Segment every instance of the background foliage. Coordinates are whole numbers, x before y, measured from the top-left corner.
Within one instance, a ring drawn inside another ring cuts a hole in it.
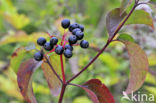
[[[70,59],[66,63],[66,68],[67,78],[78,72],[97,52],[98,49],[102,47],[105,43],[108,37],[106,30],[105,23],[106,13],[116,7],[120,7],[120,0],[0,0],[0,103],[24,103],[23,98],[19,92],[16,80],[16,75],[12,68],[13,67],[18,68],[19,65],[15,61],[10,63],[10,59],[13,59],[12,54],[14,50],[21,46],[28,46],[32,48],[37,37],[44,35],[47,31],[54,35],[61,35],[62,31],[59,26],[61,18],[68,18],[72,20],[85,25],[85,37],[91,44],[93,48],[87,50],[83,50],[79,48],[75,47],[74,57]],[[121,99],[122,95],[122,91],[126,89],[128,81],[129,73],[129,67],[128,56],[123,45],[116,42],[111,44],[105,53],[103,53],[95,63],[85,72],[79,77],[73,81],[74,83],[81,84],[88,80],[92,78],[96,78],[100,79],[103,83],[107,85],[112,93],[117,103],[132,103]],[[128,25],[123,28],[121,32],[124,33],[125,31],[132,36],[135,40],[145,51],[148,56],[151,71],[155,71],[156,67],[156,31],[152,31],[151,28],[144,25]],[[36,98],[39,103],[55,103],[58,98],[53,97],[51,95],[41,69],[38,69],[33,76],[33,86]],[[91,103],[86,94],[82,89],[70,86],[69,86],[65,94],[64,103],[81,103],[82,101],[85,103]],[[156,76],[153,74],[156,72],[152,72],[152,76],[149,72],[143,87],[139,89],[142,93],[153,94],[156,96]],[[156,6],[141,6],[136,9],[143,9],[150,13],[153,18],[155,27],[156,25]],[[33,55],[28,52],[24,59],[31,57]],[[127,11],[129,11],[130,7]]]

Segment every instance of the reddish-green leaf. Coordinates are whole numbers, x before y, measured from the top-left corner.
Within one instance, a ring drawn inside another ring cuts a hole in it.
[[[122,0],[121,2],[120,11],[120,15],[122,15],[122,14],[126,9],[132,2],[134,0]]]
[[[51,92],[54,96],[58,96],[60,92],[61,87],[61,83],[50,67],[46,62],[43,62],[42,66],[41,66],[43,70],[44,74],[45,77],[48,83],[49,89],[50,87]],[[52,54],[49,59],[50,62],[54,69],[58,74],[61,78],[61,76],[60,73],[61,75],[61,67],[59,55],[53,54]]]
[[[18,85],[20,89],[20,91],[23,96],[28,103],[37,103],[36,99],[33,93],[32,86],[32,74],[36,68],[40,66],[41,62],[38,62],[33,59],[30,59],[26,61],[21,64],[18,71],[17,75],[17,79]]]
[[[107,30],[109,34],[110,39],[111,38],[116,30],[120,23],[124,18],[127,14],[125,12],[121,14],[123,15],[120,16],[120,8],[115,8],[117,9],[114,9],[107,14],[106,20],[106,24]]]
[[[126,46],[126,48],[128,51],[130,62],[130,67],[131,65],[130,72],[130,78],[128,86],[126,90],[127,95],[128,94],[137,90],[143,85],[146,75],[148,72],[148,61],[147,57],[145,53],[139,46],[139,45],[136,44],[132,42],[126,41],[122,41]]]
[[[149,13],[143,10],[137,10],[135,11],[134,11],[126,23],[126,25],[129,24],[144,24],[149,26],[153,28],[154,30],[154,26],[152,18]]]
[[[82,86],[78,86],[84,89],[88,94],[94,103],[115,103],[114,99],[108,88],[103,84],[102,84],[100,80],[96,79],[92,79],[88,81]]]

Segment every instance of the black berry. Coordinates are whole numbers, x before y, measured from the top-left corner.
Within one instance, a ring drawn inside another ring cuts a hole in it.
[[[43,54],[40,52],[38,52],[34,54],[34,59],[37,61],[41,61],[43,58]]]
[[[56,45],[58,41],[59,40],[55,37],[52,37],[50,40],[50,44],[52,45]]]
[[[53,45],[50,44],[50,42],[46,42],[44,45],[44,49],[48,51],[52,50],[53,49]]]
[[[75,35],[76,35],[77,39],[77,40],[81,40],[84,36],[84,33],[80,31],[77,31]]]
[[[67,58],[73,57],[72,56],[72,51],[68,49],[67,48],[64,52],[64,56]]]
[[[83,33],[84,30],[84,26],[83,25],[79,25],[79,27]]]
[[[75,35],[77,31],[81,31],[81,29],[79,28],[77,28],[73,30],[72,33],[74,35]]]
[[[89,46],[89,45],[88,41],[84,40],[83,39],[80,43],[80,46],[83,48],[88,48]]]
[[[71,33],[74,29],[79,28],[79,24],[75,23],[74,23],[69,26],[69,30]]]
[[[55,49],[56,54],[60,54],[59,55],[63,54],[64,48],[62,46],[58,45]]]
[[[77,37],[75,35],[71,35],[68,39],[69,43],[71,44],[75,44],[77,41]]]
[[[38,37],[37,44],[41,46],[42,46],[46,43],[46,39],[42,37],[40,37],[39,39]]]
[[[62,20],[61,24],[64,29],[68,28],[70,25],[70,20],[66,19]]]
[[[67,44],[66,46],[65,44],[65,49],[68,49],[72,51],[73,49],[73,47],[71,45]]]

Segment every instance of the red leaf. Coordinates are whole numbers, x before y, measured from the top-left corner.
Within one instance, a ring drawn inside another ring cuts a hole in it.
[[[94,103],[115,103],[114,99],[108,88],[103,84],[102,84],[100,80],[96,79],[92,79],[87,82],[82,86],[77,86],[83,88],[88,94]]]
[[[40,66],[41,62],[38,62],[33,59],[30,59],[26,61],[21,64],[17,74],[17,79],[18,85],[20,89],[20,91],[23,96],[28,103],[37,103],[36,99],[33,93],[32,86],[32,74],[36,68]]]
[[[144,51],[140,48],[140,46],[132,42],[126,41],[121,41],[125,44],[128,51],[130,62],[131,69],[130,70],[130,78],[128,86],[126,90],[127,95],[128,94],[132,92],[132,91],[134,92],[140,88],[143,84],[147,73],[148,73],[149,68],[148,67],[149,63],[148,65],[148,60],[146,55]]]

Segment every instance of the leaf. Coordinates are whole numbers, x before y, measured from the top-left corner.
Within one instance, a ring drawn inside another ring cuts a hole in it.
[[[22,60],[28,51],[25,51],[27,50],[23,47],[19,47],[21,48],[16,49],[14,53],[12,54],[11,58],[10,62],[11,61],[10,67],[14,70],[15,73],[17,73],[20,65],[22,61]]]
[[[61,87],[61,82],[59,80],[53,72],[49,65],[45,62],[43,62],[42,66],[41,66],[43,70],[44,74],[45,77],[48,83],[49,89],[50,87],[51,92],[54,96],[58,96],[60,92],[61,88],[60,85]],[[49,59],[50,62],[54,69],[58,74],[61,78],[61,74],[60,76],[61,72],[61,66],[59,56],[60,55],[52,54]]]
[[[143,10],[138,10],[134,11],[128,20],[127,19],[126,25],[131,24],[144,24],[149,26],[153,28],[154,30],[154,26],[152,18],[149,13]]]
[[[122,40],[127,41],[134,42],[134,41],[133,37],[126,33],[123,33],[119,35],[118,40]]]
[[[28,35],[24,32],[23,31],[20,31],[16,32],[12,34],[10,34],[6,36],[1,39],[0,40],[0,46],[11,43],[22,42],[26,42],[27,43],[32,42],[36,43],[37,38],[42,37],[47,37],[49,36],[45,33],[37,32],[39,33],[34,33],[30,35]]]
[[[111,38],[116,30],[120,23],[124,18],[127,14],[124,12],[120,17],[120,8],[115,8],[117,9],[114,9],[107,14],[106,20],[106,24],[107,30],[109,34],[110,39]]]
[[[33,93],[32,86],[32,74],[35,70],[37,68],[41,65],[42,62],[38,62],[33,59],[30,59],[26,61],[21,64],[18,71],[17,75],[17,79],[18,85],[20,89],[20,91],[23,96],[28,103],[37,103],[36,99]]]
[[[122,15],[125,11],[128,6],[131,5],[131,4],[133,0],[122,0],[121,2],[120,11],[120,15]]]
[[[88,81],[82,86],[78,85],[78,87],[80,87],[86,91],[94,103],[115,103],[114,99],[108,88],[103,84],[102,84],[100,80],[96,79],[92,79]]]
[[[148,60],[146,55],[144,51],[136,44],[132,42],[126,41],[121,41],[125,44],[127,51],[128,49],[128,54],[129,56],[131,69],[130,70],[130,78],[128,86],[126,90],[127,95],[128,94],[132,92],[132,91],[134,92],[140,88],[143,84],[145,80],[146,75],[148,72]]]

